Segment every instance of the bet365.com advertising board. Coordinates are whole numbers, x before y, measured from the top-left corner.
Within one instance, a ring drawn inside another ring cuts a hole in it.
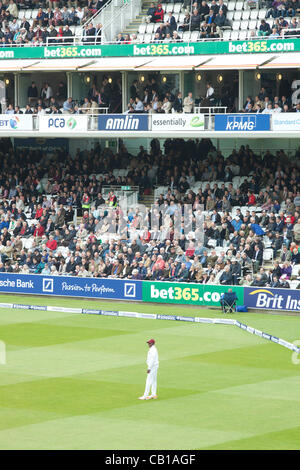
[[[146,281],[148,282],[143,282],[143,301],[164,303],[183,304],[195,305],[220,306],[220,302],[221,294],[228,291],[228,286],[221,286],[197,284],[186,283],[156,282]],[[237,305],[243,305],[244,301],[244,287],[234,286],[233,289],[236,293],[238,297]]]

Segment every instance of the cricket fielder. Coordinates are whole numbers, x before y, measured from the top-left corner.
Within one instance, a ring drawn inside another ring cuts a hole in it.
[[[158,354],[157,348],[156,348],[154,338],[147,341],[149,348],[146,362],[148,367],[146,383],[144,395],[138,398],[141,400],[157,399],[158,398],[156,393],[157,389],[157,373],[159,365]],[[150,393],[150,388],[151,390],[151,396]]]

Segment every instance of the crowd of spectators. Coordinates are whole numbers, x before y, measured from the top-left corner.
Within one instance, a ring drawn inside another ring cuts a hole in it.
[[[259,113],[266,114],[300,112],[300,104],[292,103],[291,95],[287,96],[272,96],[263,86],[258,95],[254,99],[250,96],[247,97],[242,110],[247,113]]]
[[[72,157],[60,149],[49,156],[42,151],[27,151],[1,147],[0,212],[0,272],[26,273],[192,282],[212,284],[290,287],[290,282],[300,282],[300,172],[296,162],[300,155],[300,150],[295,154],[296,159],[289,159],[283,150],[272,154],[269,150],[263,156],[255,154],[248,146],[242,146],[225,159],[209,139],[167,139],[162,149],[159,140],[152,139],[149,152],[142,147],[136,156],[129,153],[122,140],[116,155],[109,148],[102,149],[98,144],[93,151],[79,150]],[[140,185],[141,195],[156,184],[165,186],[152,208],[124,207],[111,186]],[[272,253],[266,264],[264,254],[268,251]],[[185,209],[189,215],[183,223]],[[201,218],[203,225],[197,225]]]
[[[74,39],[74,27],[79,26],[87,22],[90,17],[107,2],[104,0],[97,0],[56,1],[46,0],[42,1],[16,0],[2,0],[0,3],[0,47],[4,47],[17,45],[22,46],[42,46],[46,44],[72,44]],[[93,44],[101,42],[101,36],[102,24],[95,26],[91,23],[86,25],[83,31],[82,42],[86,44]],[[26,11],[31,8],[36,9],[33,18],[26,18]]]
[[[28,102],[25,108],[21,108],[10,103],[2,110],[4,114],[33,114],[37,115],[50,114],[89,114],[93,115],[107,111],[113,113],[120,112],[122,100],[121,89],[121,79],[113,81],[104,75],[99,86],[94,82],[92,86],[85,97],[80,100],[76,100],[67,96],[67,86],[64,81],[60,81],[55,89],[47,81],[39,89],[35,81],[32,81],[27,90],[27,98]]]
[[[150,114],[155,113],[163,114],[174,113],[191,113],[195,112],[195,107],[204,106],[204,107],[217,106],[222,106],[227,108],[227,112],[235,112],[234,96],[230,92],[230,88],[226,84],[220,88],[219,93],[216,93],[214,88],[210,82],[207,82],[205,91],[202,96],[194,97],[191,91],[184,98],[180,91],[175,92],[166,86],[160,84],[154,76],[148,78],[147,83],[140,83],[137,79],[133,81],[129,91],[130,98],[127,109],[127,113],[146,113]]]
[[[161,4],[151,3],[145,19],[146,23],[154,23],[154,36],[150,42],[155,44],[173,42],[182,42],[182,34],[186,31],[197,31],[199,34],[199,39],[219,38],[222,37],[222,31],[225,26],[230,28],[231,24],[226,17],[228,9],[222,0],[211,0],[210,5],[204,0],[192,3],[192,13],[187,8],[184,18],[182,22],[177,22],[173,13],[169,11],[166,16]],[[127,44],[139,42],[136,34],[130,35],[128,34],[124,36],[120,33],[117,37],[117,42]],[[184,9],[184,5],[181,7]]]

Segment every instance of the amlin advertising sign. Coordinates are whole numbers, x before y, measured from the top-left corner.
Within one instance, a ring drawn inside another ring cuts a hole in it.
[[[185,130],[196,131],[204,131],[204,114],[168,114],[166,115],[162,114],[157,116],[153,114],[152,117],[152,131],[181,131]]]
[[[113,115],[109,114],[106,115],[99,115],[98,120],[98,130],[105,131],[105,130],[112,131],[148,131],[148,114],[124,114],[126,115],[118,114]]]

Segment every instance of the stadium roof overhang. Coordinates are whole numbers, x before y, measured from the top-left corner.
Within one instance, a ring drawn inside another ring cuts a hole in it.
[[[21,71],[26,72],[39,71],[44,72],[53,71],[78,71],[82,72],[101,71],[172,71],[229,70],[242,70],[288,68],[300,68],[300,53],[270,54],[265,54],[256,53],[252,54],[245,54],[227,55],[229,54],[215,55],[171,56],[149,57],[122,57],[78,59],[45,59],[39,60],[35,59],[5,60],[0,60],[0,72],[16,72]]]
[[[271,61],[261,66],[260,68],[264,69],[285,68],[300,68],[300,53],[286,53],[280,55],[276,57]]]
[[[202,64],[195,68],[195,70],[249,70],[258,68],[267,63],[275,58],[274,54],[239,54],[235,55],[227,55],[211,56],[211,60]]]

